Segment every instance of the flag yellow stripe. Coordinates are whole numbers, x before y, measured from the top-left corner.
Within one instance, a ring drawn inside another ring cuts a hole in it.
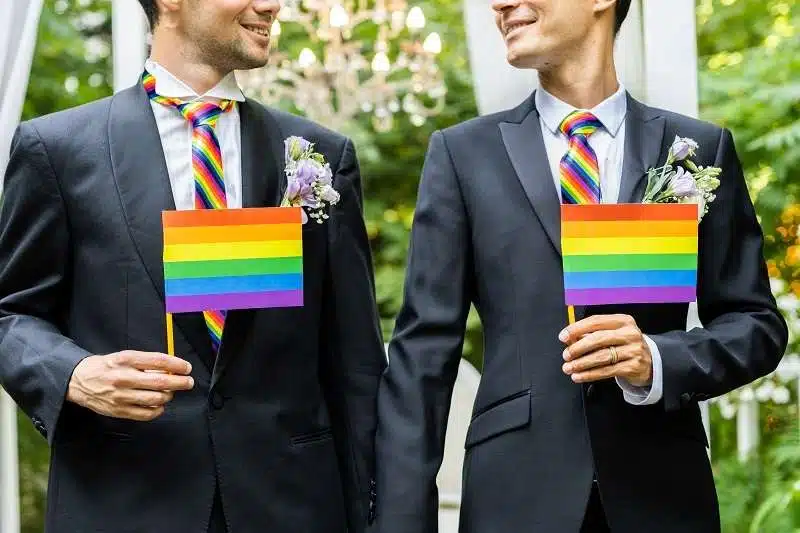
[[[269,241],[267,242],[236,242],[168,245],[164,246],[164,262],[203,261],[222,260],[255,259],[285,257],[297,257],[302,256],[302,241]]]
[[[564,256],[577,255],[605,255],[628,254],[694,254],[698,252],[697,237],[655,237],[633,238],[591,238],[565,238],[562,242],[562,252]]]

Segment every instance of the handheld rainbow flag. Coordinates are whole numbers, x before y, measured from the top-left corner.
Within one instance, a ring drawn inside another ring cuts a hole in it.
[[[698,236],[698,206],[694,204],[619,204],[569,205],[565,204],[561,206],[562,250],[564,273],[565,298],[567,306],[642,303],[664,303],[693,302],[696,296]]]
[[[301,208],[288,207],[170,211],[163,212],[164,248],[163,254],[166,308],[167,313],[281,307],[298,307],[303,305],[303,262]]]
[[[168,354],[174,354],[173,313],[260,308],[299,307],[303,306],[303,270],[302,215],[300,207],[263,208],[166,211],[162,213],[164,245],[163,254],[167,328]]]

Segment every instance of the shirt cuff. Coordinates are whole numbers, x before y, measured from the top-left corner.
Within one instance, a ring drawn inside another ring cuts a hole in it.
[[[663,397],[663,385],[662,362],[660,352],[655,342],[646,335],[644,335],[644,339],[647,344],[651,354],[652,364],[652,382],[650,386],[639,387],[631,384],[626,380],[620,377],[615,378],[618,386],[622,389],[624,400],[630,404],[639,406],[656,404]]]

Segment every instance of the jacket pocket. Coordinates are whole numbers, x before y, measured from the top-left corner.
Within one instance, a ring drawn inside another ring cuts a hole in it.
[[[508,432],[529,426],[531,419],[531,394],[529,390],[513,395],[502,400],[476,415],[471,422],[467,434],[465,445],[466,449]]]

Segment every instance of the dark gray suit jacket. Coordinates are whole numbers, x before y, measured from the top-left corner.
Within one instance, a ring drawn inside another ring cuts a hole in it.
[[[466,442],[461,527],[462,533],[578,533],[592,482],[596,475],[611,529],[616,533],[711,533],[719,530],[717,502],[698,402],[727,392],[775,369],[787,343],[787,329],[773,299],[762,254],[762,237],[729,132],[710,124],[645,106],[629,97],[620,202],[641,202],[646,168],[662,165],[675,134],[699,141],[698,162],[723,168],[718,196],[700,227],[698,309],[706,328],[685,332],[688,305],[636,305],[575,309],[579,319],[590,314],[629,313],[659,347],[663,359],[664,399],[653,406],[630,406],[613,379],[586,386],[574,384],[561,370],[563,347],[556,336],[567,323],[560,246],[559,203],[545,149],[533,96],[514,110],[475,119],[433,135],[423,172],[411,240],[404,301],[389,350],[389,365],[379,391],[377,446],[377,530],[381,533],[433,533],[437,526],[436,474],[441,462],[448,408],[462,348],[464,329],[470,303],[474,303],[482,320],[485,337],[484,369]]]
[[[123,350],[166,351],[160,211],[174,207],[163,151],[150,104],[140,84],[110,98],[21,124],[14,138],[0,218],[0,381],[52,446],[46,530],[50,533],[149,533],[206,531],[215,486],[218,482],[230,532],[333,533],[364,531],[369,516],[377,387],[385,359],[374,295],[372,263],[362,213],[361,182],[355,150],[348,139],[298,117],[268,109],[250,100],[241,104],[243,206],[277,206],[285,187],[283,138],[295,134],[309,139],[331,164],[342,199],[324,225],[309,223],[303,228],[305,305],[301,308],[229,312],[219,356],[215,362],[202,314],[176,315],[176,354],[193,363],[194,391],[178,393],[161,418],[147,424],[103,417],[64,400],[72,370],[85,356]]]

